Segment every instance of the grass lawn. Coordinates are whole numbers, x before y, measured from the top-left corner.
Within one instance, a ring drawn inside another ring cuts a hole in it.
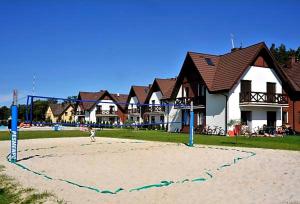
[[[274,138],[258,137],[254,138],[238,137],[237,140],[237,145],[235,142],[237,138],[232,138],[228,137],[220,136],[194,135],[194,143],[197,144],[213,145],[241,147],[270,148],[269,149],[295,150],[300,151],[300,136],[287,136],[283,138]],[[107,137],[129,139],[133,139],[155,141],[167,142],[184,143],[188,143],[189,134],[177,133],[169,133],[160,131],[146,130],[140,131],[113,129],[115,130],[111,130],[97,131],[96,136],[99,137]],[[88,137],[89,133],[75,130],[69,130],[67,131],[23,131],[19,132],[19,139],[51,138],[68,137]],[[0,132],[0,140],[9,140],[9,132]]]
[[[17,203],[28,204],[39,203],[43,203],[46,201],[52,201],[56,203],[67,203],[62,200],[58,200],[53,194],[46,192],[38,193],[35,189],[31,188],[22,188],[13,178],[9,177],[3,173],[3,172],[5,168],[3,165],[0,165],[0,203],[3,204]]]

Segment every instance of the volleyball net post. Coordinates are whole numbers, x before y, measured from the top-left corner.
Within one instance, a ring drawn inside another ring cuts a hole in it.
[[[190,125],[189,129],[190,127],[189,132],[189,146],[192,147],[194,143],[194,116],[193,105],[193,101],[191,101],[190,112]]]
[[[18,91],[14,90],[13,95],[13,103],[11,107],[11,142],[11,146],[10,161],[13,163],[17,162],[17,152],[18,134],[18,115],[17,98],[17,92]]]

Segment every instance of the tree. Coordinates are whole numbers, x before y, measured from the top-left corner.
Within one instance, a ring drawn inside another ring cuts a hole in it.
[[[0,108],[0,120],[7,120],[11,114],[10,112],[10,108],[6,107],[8,106],[3,106],[1,107]]]
[[[282,64],[287,64],[288,60],[291,56],[295,56],[298,59],[300,59],[300,45],[296,50],[292,49],[287,50],[285,45],[283,44],[282,44],[278,47],[273,43],[270,48],[271,53],[273,54],[275,58],[279,63],[279,64],[284,65]]]

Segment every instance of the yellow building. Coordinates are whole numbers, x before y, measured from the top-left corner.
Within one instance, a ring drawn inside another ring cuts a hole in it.
[[[49,120],[53,122],[53,123],[60,122],[70,122],[74,121],[74,107],[70,104],[50,104],[47,109],[45,116],[46,120]]]

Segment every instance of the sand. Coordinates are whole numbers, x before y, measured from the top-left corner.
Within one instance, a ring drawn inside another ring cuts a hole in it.
[[[22,167],[7,162],[6,157],[9,151],[9,141],[0,142],[0,163],[6,166],[5,173],[13,177],[25,187],[32,187],[42,191],[52,192],[58,197],[70,203],[300,203],[300,152],[294,151],[273,150],[250,148],[217,147],[213,146],[196,145],[192,148],[188,147],[183,144],[167,143],[105,138],[97,138],[97,142],[91,143],[88,138],[56,138],[48,139],[20,140],[18,160]]]

